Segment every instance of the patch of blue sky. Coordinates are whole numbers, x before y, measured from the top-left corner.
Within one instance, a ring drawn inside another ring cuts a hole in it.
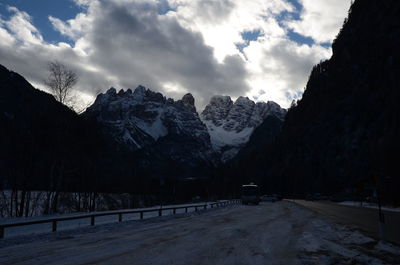
[[[9,19],[14,12],[8,10],[8,6],[16,7],[19,10],[25,12],[31,16],[31,22],[40,32],[44,40],[51,43],[66,42],[72,44],[70,39],[62,35],[54,29],[48,17],[51,16],[58,18],[64,21],[75,17],[78,13],[82,11],[82,8],[78,6],[71,0],[2,0],[0,4],[0,15],[5,20]]]
[[[291,40],[297,43],[302,45],[303,44],[311,46],[317,43],[310,37],[305,36],[296,32],[291,29],[287,29],[284,22],[287,21],[300,20],[300,15],[302,11],[303,7],[301,4],[298,0],[285,0],[288,2],[294,7],[294,11],[292,12],[285,11],[280,13],[277,17],[278,22],[281,27],[286,28],[287,32],[287,37]],[[327,43],[320,43],[318,44],[326,48],[330,48],[331,47],[331,43],[329,42],[325,42]]]
[[[305,44],[311,46],[316,43],[314,41],[311,37],[304,36],[293,31],[294,30],[288,29],[287,32],[287,36],[288,36],[290,40],[294,41],[297,43],[301,44]]]
[[[277,17],[279,23],[280,22],[286,20],[300,20],[300,15],[302,11],[303,7],[297,0],[285,0],[288,2],[294,7],[294,11],[293,12],[285,11],[281,12]]]
[[[261,33],[261,31],[259,30],[255,30],[251,31],[246,31],[241,33],[242,38],[247,41],[255,41],[260,37]]]
[[[300,90],[295,93],[294,94],[289,92],[285,92],[285,96],[288,100],[292,101],[293,100],[297,100],[301,99],[304,92],[303,90],[304,89]]]
[[[260,37],[262,33],[261,30],[254,30],[252,31],[245,31],[241,33],[242,38],[244,41],[245,42],[235,44],[238,49],[242,52],[244,48],[248,46],[250,42],[251,41],[255,41]]]
[[[158,14],[163,15],[171,11],[176,11],[175,9],[170,6],[167,0],[162,0],[157,3]]]
[[[332,43],[330,42],[326,42],[318,44],[322,46],[325,48],[331,48],[332,47]]]

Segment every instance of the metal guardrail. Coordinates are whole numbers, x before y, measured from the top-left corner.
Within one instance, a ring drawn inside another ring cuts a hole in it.
[[[76,216],[58,217],[38,220],[28,221],[24,221],[6,224],[0,224],[0,239],[4,238],[4,233],[6,228],[48,223],[52,223],[52,232],[57,232],[57,222],[73,220],[80,219],[90,218],[90,225],[93,226],[95,225],[95,218],[98,217],[103,216],[118,215],[118,222],[123,222],[123,214],[129,214],[140,213],[140,219],[144,219],[144,213],[153,212],[158,212],[158,216],[162,216],[162,212],[168,210],[172,210],[175,215],[177,209],[185,209],[185,213],[187,213],[189,208],[194,208],[196,212],[200,208],[204,209],[225,206],[227,205],[241,203],[242,200],[236,199],[234,200],[230,200],[212,203],[207,204],[187,205],[185,206],[171,207],[150,209],[122,210],[92,213],[84,214]]]

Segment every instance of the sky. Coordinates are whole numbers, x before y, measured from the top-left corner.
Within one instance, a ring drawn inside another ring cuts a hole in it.
[[[58,60],[78,73],[79,80],[76,87],[81,105],[89,104],[97,94],[113,87],[119,89],[136,88],[139,84],[168,96],[178,100],[185,94],[190,92],[195,96],[197,109],[201,111],[213,95],[229,95],[234,99],[240,96],[246,96],[255,101],[275,101],[283,107],[289,107],[292,100],[300,99],[313,65],[331,57],[331,44],[342,26],[352,0],[119,0],[0,0],[0,64],[21,74],[36,87],[45,90],[43,82],[47,75],[46,66],[49,61]]]

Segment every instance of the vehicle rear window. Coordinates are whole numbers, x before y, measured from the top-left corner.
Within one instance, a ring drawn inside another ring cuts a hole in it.
[[[254,186],[245,186],[247,187],[242,187],[242,194],[246,196],[251,196],[258,195],[258,187]]]

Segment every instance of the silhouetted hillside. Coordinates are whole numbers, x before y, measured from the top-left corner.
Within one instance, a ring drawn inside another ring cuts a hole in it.
[[[7,69],[0,65],[0,151],[0,185],[4,188],[37,189],[47,189],[51,190],[64,189],[84,189],[94,185],[92,180],[93,172],[93,161],[95,157],[96,149],[94,129],[83,122],[76,113],[58,102],[50,95],[33,87],[20,75]]]
[[[380,187],[384,198],[388,200],[398,200],[397,189],[400,185],[400,179],[398,175],[398,166],[400,162],[399,100],[400,78],[400,2],[395,0],[379,1],[358,0],[351,6],[348,19],[333,45],[333,55],[331,59],[315,66],[311,74],[303,97],[296,107],[289,109],[281,134],[274,147],[274,153],[267,149],[262,160],[248,165],[259,169],[257,179],[270,189],[288,194],[302,195],[312,192],[335,193],[349,188],[356,189],[360,194],[368,187]]]

